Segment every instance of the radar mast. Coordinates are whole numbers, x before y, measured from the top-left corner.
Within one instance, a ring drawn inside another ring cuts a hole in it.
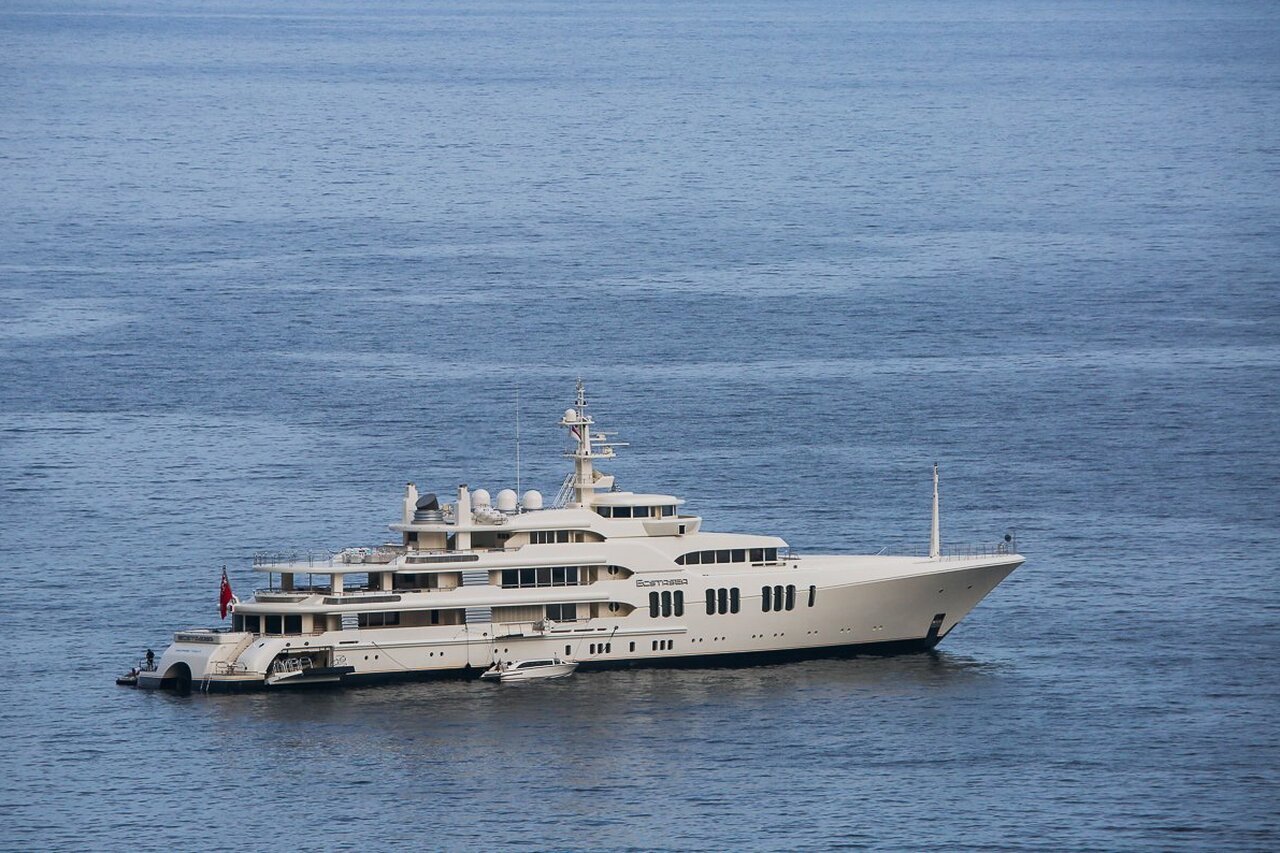
[[[615,447],[626,446],[624,442],[607,442],[608,433],[590,431],[595,421],[586,412],[585,385],[580,377],[577,382],[575,407],[566,409],[559,425],[568,429],[576,442],[575,449],[565,454],[575,460],[575,471],[573,479],[573,505],[591,507],[595,490],[612,488],[614,478],[594,469],[593,460],[615,458]]]

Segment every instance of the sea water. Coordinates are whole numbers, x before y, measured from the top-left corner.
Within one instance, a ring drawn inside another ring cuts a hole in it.
[[[1280,319],[1280,13],[1269,3],[951,2],[181,2],[10,0],[0,11],[0,655],[0,846],[11,849],[1096,849],[1276,849],[1277,792]],[[630,444],[608,468],[626,489],[678,493],[711,529],[778,534],[801,552],[867,552],[928,544],[931,463],[941,463],[943,544],[994,540],[1013,527],[1028,561],[931,654],[708,670],[607,672],[513,690],[475,682],[415,684],[335,692],[182,698],[115,687],[112,679],[179,628],[214,624],[222,566],[240,596],[265,583],[249,569],[252,553],[385,542],[407,478],[424,490],[514,487],[517,394],[521,425],[521,486],[554,494],[568,468],[558,418],[581,376],[599,423]]]

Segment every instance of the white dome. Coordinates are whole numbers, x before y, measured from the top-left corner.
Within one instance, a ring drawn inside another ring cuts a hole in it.
[[[496,508],[500,511],[510,513],[516,512],[517,506],[517,496],[515,491],[511,489],[503,489],[497,494],[496,501]]]
[[[490,493],[484,489],[477,489],[472,494],[472,503],[474,507],[486,507],[490,505]]]
[[[527,510],[539,510],[543,508],[543,497],[539,491],[535,490],[529,490],[524,493],[522,500],[523,507]]]
[[[565,410],[564,416],[564,420],[571,423],[576,422],[577,418],[577,414],[574,408],[569,408]]]

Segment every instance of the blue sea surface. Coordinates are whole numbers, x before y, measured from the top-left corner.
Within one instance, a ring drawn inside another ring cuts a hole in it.
[[[527,2],[7,0],[0,14],[0,848],[14,849],[1255,850],[1280,849],[1280,10],[1268,2],[957,0],[953,2]],[[568,468],[557,420],[582,376],[599,422],[629,443],[611,469],[626,489],[679,493],[712,529],[780,534],[801,552],[870,551],[928,543],[931,462],[942,464],[943,542],[992,541],[1013,526],[1028,561],[931,654],[725,669],[588,673],[545,687],[436,682],[309,694],[177,697],[116,688],[112,678],[182,627],[214,624],[222,565],[241,597],[263,582],[249,570],[252,553],[384,542],[407,478],[426,490],[514,487],[516,396],[522,420],[522,484],[553,495]]]

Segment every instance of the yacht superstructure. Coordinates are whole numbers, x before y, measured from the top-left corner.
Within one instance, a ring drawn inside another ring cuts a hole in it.
[[[595,463],[612,458],[618,445],[594,429],[580,382],[576,402],[558,422],[572,435],[574,469],[549,507],[537,491],[489,493],[462,485],[448,504],[407,484],[400,519],[389,526],[399,540],[376,548],[351,548],[321,560],[255,559],[254,569],[268,575],[268,585],[243,602],[231,602],[231,628],[179,631],[154,666],[137,674],[137,687],[221,691],[482,674],[496,663],[551,658],[574,662],[580,670],[617,666],[777,661],[846,653],[931,649],[998,584],[1024,561],[1009,537],[996,546],[943,555],[938,534],[936,466],[933,534],[929,556],[796,555],[780,537],[705,531],[700,517],[682,513],[683,501],[673,495],[624,492]]]

